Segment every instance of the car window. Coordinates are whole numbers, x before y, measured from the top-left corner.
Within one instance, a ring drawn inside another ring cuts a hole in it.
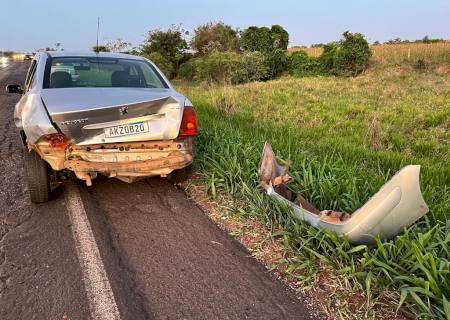
[[[49,74],[44,83],[44,88],[94,87],[125,87],[148,88],[167,88],[168,86],[153,66],[145,61],[129,59],[98,57],[59,57],[57,58],[52,58],[50,62]]]
[[[31,75],[31,71],[32,71],[36,63],[36,62],[37,61],[33,60],[28,69],[25,81],[25,84],[29,82],[29,79]]]
[[[147,83],[148,83],[154,86],[157,86],[159,79],[154,72],[149,72],[152,70],[148,69],[145,69],[141,71],[143,71],[143,75],[145,78]]]
[[[35,76],[35,73],[37,64],[36,60],[33,60],[30,67],[26,77],[25,84],[25,91],[31,90],[30,89],[32,84]]]

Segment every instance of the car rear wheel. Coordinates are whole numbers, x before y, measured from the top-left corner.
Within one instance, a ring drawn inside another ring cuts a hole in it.
[[[26,178],[28,185],[29,192],[31,201],[34,203],[40,203],[47,202],[50,197],[50,186],[49,167],[47,163],[33,150],[29,151],[25,146],[23,154],[25,170]]]
[[[173,183],[179,183],[183,182],[187,180],[189,176],[192,171],[192,165],[189,166],[181,169],[179,169],[174,171],[167,176],[168,180]]]

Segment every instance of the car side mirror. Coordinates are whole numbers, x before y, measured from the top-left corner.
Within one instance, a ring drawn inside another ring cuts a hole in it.
[[[9,93],[14,93],[21,94],[23,93],[23,89],[22,89],[21,85],[15,84],[11,84],[6,86],[6,91]]]

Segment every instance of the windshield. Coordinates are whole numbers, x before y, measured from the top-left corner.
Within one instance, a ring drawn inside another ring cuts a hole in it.
[[[60,88],[83,87],[122,87],[145,88],[167,88],[167,85],[159,74],[151,64],[145,61],[116,58],[90,57],[60,57],[50,59],[49,66],[44,82],[44,88]]]

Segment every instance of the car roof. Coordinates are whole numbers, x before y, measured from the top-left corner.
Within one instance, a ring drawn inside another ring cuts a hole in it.
[[[47,51],[45,52],[48,56],[53,57],[93,57],[116,58],[121,58],[139,60],[144,60],[142,57],[133,55],[120,53],[110,52],[99,52],[99,53],[91,51],[81,52],[56,51]]]

